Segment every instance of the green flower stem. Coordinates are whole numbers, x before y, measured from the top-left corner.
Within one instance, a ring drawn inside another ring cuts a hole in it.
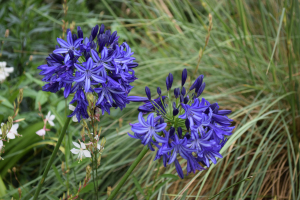
[[[107,200],[109,200],[116,199],[114,198],[127,179],[131,174],[132,172],[148,151],[148,147],[146,146],[145,146],[138,156],[134,161],[128,170],[122,178],[121,180],[116,187],[112,192],[110,196],[109,196]]]
[[[70,117],[67,117],[66,121],[64,125],[61,133],[58,140],[56,145],[51,156],[50,160],[49,160],[45,169],[42,177],[35,192],[35,194],[33,200],[37,200],[38,197],[43,184],[47,176],[49,170],[55,158],[61,144],[71,119]]]

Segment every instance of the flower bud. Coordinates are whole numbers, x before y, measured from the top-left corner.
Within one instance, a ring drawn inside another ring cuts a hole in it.
[[[184,98],[184,104],[187,104],[189,100],[189,97],[188,96]]]
[[[151,100],[151,92],[149,88],[149,87],[146,86],[145,89],[146,94],[149,100]]]
[[[185,84],[187,77],[187,72],[186,67],[182,72],[182,78],[181,85],[183,86]]]
[[[78,35],[74,34],[72,36],[73,41],[76,41],[77,40],[77,36]]]
[[[95,40],[94,39],[97,35],[99,28],[99,27],[97,24],[94,28],[92,28],[91,35],[91,37],[92,35],[91,40]]]
[[[183,128],[179,127],[178,126],[177,131],[179,138],[182,138],[182,129]]]
[[[206,85],[205,82],[200,86],[200,87],[197,93],[197,97],[199,97],[202,93],[204,90]]]
[[[192,90],[196,88],[199,88],[197,90],[197,92],[202,83],[203,79],[204,76],[202,75],[200,75],[195,81],[192,85],[189,90],[191,91]]]
[[[198,80],[197,84],[195,88],[195,93],[198,93],[199,90],[202,85],[203,81],[203,77],[205,76],[201,75],[197,78]]]
[[[180,103],[183,103],[184,102],[184,98],[183,95],[180,95]]]
[[[170,135],[170,137],[174,136],[175,130],[174,126],[173,128],[172,126],[169,131]]]
[[[173,76],[170,72],[168,76],[166,79],[166,86],[168,91],[171,89],[173,81]]]
[[[77,29],[78,38],[83,38],[83,31],[82,31],[80,26],[78,26]]]
[[[161,88],[159,87],[157,87],[157,92],[160,97],[161,94]]]
[[[187,137],[185,138],[190,139],[190,137],[191,137],[189,133],[186,133],[184,137]]]
[[[184,96],[186,94],[186,90],[185,87],[182,87],[181,92],[182,95]]]
[[[173,116],[174,116],[178,115],[179,111],[177,108],[173,110]]]
[[[180,88],[175,88],[174,91],[175,98],[177,99],[180,94]]]
[[[187,119],[186,118],[185,123],[186,126],[188,132],[190,128],[190,123],[189,119]]]

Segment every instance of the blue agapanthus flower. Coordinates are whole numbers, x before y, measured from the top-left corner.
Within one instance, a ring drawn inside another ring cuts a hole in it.
[[[138,63],[134,62],[133,52],[126,42],[119,44],[118,39],[117,32],[105,31],[104,25],[98,26],[97,24],[92,30],[89,36],[84,38],[82,29],[78,26],[77,33],[72,33],[68,28],[67,33],[66,41],[57,37],[58,44],[53,52],[46,59],[47,63],[38,67],[41,70],[40,75],[44,75],[43,81],[48,82],[43,87],[43,91],[47,91],[55,93],[64,88],[64,97],[67,98],[70,94],[74,93],[74,97],[71,103],[76,103],[76,108],[70,116],[76,115],[79,122],[81,118],[88,119],[87,109],[88,105],[86,98],[86,93],[93,93],[97,100],[96,106],[102,110],[102,115],[105,112],[110,113],[110,108],[113,107],[123,109],[130,101],[128,95],[133,87],[131,83],[137,79],[134,72],[134,68],[138,66]]]
[[[204,76],[202,74],[196,79],[187,92],[184,86],[187,79],[187,71],[185,68],[182,73],[181,88],[174,88],[174,102],[171,98],[170,91],[173,84],[173,75],[170,73],[166,79],[166,88],[169,95],[163,96],[159,87],[157,89],[158,98],[152,99],[150,90],[147,86],[145,90],[147,97],[130,96],[128,99],[135,102],[144,102],[144,105],[139,107],[139,123],[131,124],[134,135],[128,134],[132,137],[141,140],[142,145],[148,145],[149,149],[154,151],[157,146],[156,160],[162,158],[165,167],[169,164],[174,163],[177,172],[180,177],[184,178],[183,168],[180,162],[183,158],[186,162],[187,175],[192,172],[194,173],[198,170],[203,170],[210,166],[211,162],[217,164],[217,158],[222,158],[220,151],[227,141],[227,136],[231,135],[235,127],[231,126],[232,120],[226,116],[232,112],[229,110],[219,110],[218,102],[212,104],[203,98],[199,98],[205,87],[203,80]],[[143,119],[143,114],[148,114],[147,122]]]

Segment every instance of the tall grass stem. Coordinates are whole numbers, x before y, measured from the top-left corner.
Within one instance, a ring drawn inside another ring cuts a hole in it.
[[[127,179],[131,174],[132,172],[148,151],[148,147],[146,146],[145,146],[138,156],[134,161],[128,170],[122,178],[121,180],[116,187],[112,192],[110,196],[109,196],[107,200],[113,200],[116,195]]]
[[[35,193],[33,200],[37,200],[38,197],[43,184],[46,178],[50,168],[55,158],[61,144],[67,129],[71,119],[70,117],[67,117],[66,121],[64,125],[61,133],[58,140],[56,145],[53,151],[49,161],[48,162],[44,172],[36,190]]]

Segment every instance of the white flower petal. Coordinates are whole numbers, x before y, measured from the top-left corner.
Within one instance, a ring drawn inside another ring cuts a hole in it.
[[[4,81],[6,78],[4,75],[0,74],[0,81]]]
[[[4,71],[8,73],[12,73],[14,70],[14,68],[12,67],[8,67],[10,68],[4,68]]]
[[[75,107],[73,105],[69,104],[69,110],[74,111],[75,109]]]
[[[15,134],[10,132],[7,134],[7,138],[11,139],[15,139]]]
[[[15,134],[17,134],[17,130],[19,126],[19,124],[13,124],[10,131],[11,132]]]
[[[55,125],[52,120],[48,120],[48,123],[51,125],[49,126],[54,126]]]
[[[87,157],[91,157],[91,153],[87,150],[83,150],[84,156]]]
[[[74,148],[70,150],[73,154],[77,154],[81,151],[78,149],[77,149]]]
[[[46,120],[48,121],[50,117],[51,113],[51,112],[50,110],[46,116]]]
[[[74,122],[78,122],[78,120],[75,114],[72,118],[73,123]]]
[[[1,139],[0,141],[0,151],[2,149],[3,145],[3,141]]]
[[[1,61],[3,62],[0,62],[0,68],[5,68],[7,63],[5,61]]]
[[[76,142],[72,142],[75,147],[80,148],[80,145]]]
[[[55,115],[51,115],[49,119],[49,121],[53,121],[55,119]]]
[[[40,136],[44,136],[46,133],[47,132],[43,129],[39,130],[35,133]]]
[[[81,143],[81,147],[82,149],[86,149],[86,145],[83,143]]]

